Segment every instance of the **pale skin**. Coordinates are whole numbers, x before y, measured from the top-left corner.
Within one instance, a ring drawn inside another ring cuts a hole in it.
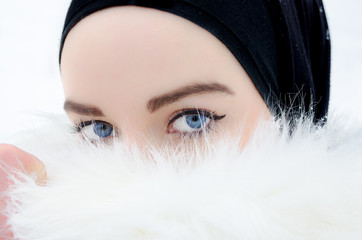
[[[10,170],[17,169],[24,173],[32,176],[36,176],[36,182],[40,185],[46,184],[46,177],[47,177],[44,164],[40,160],[34,156],[12,145],[4,144],[0,144],[0,159],[1,157],[0,166],[0,195],[8,190],[12,182],[9,178],[9,174],[16,174]],[[6,237],[13,237],[12,232],[8,229],[1,229],[5,225],[7,220],[6,216],[0,214],[0,234],[1,239],[6,239]],[[0,197],[0,207],[2,210],[5,206],[8,199],[4,197]]]
[[[92,14],[81,21],[70,31],[64,45],[61,61],[61,74],[66,100],[65,109],[71,121],[76,125],[83,122],[87,127],[83,128],[83,133],[106,140],[113,137],[121,139],[127,143],[143,145],[148,142],[159,146],[169,142],[178,143],[185,134],[201,139],[203,135],[191,133],[208,132],[209,137],[218,138],[226,134],[236,136],[242,122],[244,127],[240,141],[241,148],[245,145],[259,121],[271,119],[271,115],[264,101],[243,68],[227,47],[208,31],[185,19],[172,14],[153,9],[133,6],[107,8]],[[42,166],[38,173],[44,172],[44,165],[35,157],[9,145],[1,145],[0,158],[11,148],[13,153],[22,161],[35,166]],[[103,138],[94,134],[94,123],[113,131],[111,135]],[[199,116],[196,122],[203,120],[202,128],[190,128],[186,116]],[[189,111],[180,115],[183,110]]]

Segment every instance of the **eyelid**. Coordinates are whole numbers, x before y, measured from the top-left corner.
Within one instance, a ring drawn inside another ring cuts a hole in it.
[[[77,132],[83,131],[82,130],[83,128],[97,122],[96,120],[90,120],[86,121],[80,121],[79,123],[75,123],[76,129],[77,127]]]
[[[99,120],[91,119],[93,120],[89,120],[85,121],[81,120],[78,122],[74,122],[74,125],[80,130],[85,127],[95,123],[103,123],[108,124],[115,128],[117,128],[111,123],[103,120]]]
[[[111,125],[113,128],[113,125],[105,121],[99,120],[95,120],[91,119],[93,120],[84,121],[80,121],[80,122],[75,124],[78,132],[82,131],[82,129],[92,124],[97,123],[103,123]]]
[[[115,132],[115,136],[119,136],[118,135],[119,132],[117,127],[111,123],[110,123],[106,121],[100,120],[96,120],[92,119],[92,120],[85,121],[81,120],[77,123],[74,123],[75,127],[74,125],[75,131],[76,133],[80,133],[82,130],[84,128],[92,124],[99,123],[104,123],[112,126],[112,127]]]
[[[187,109],[178,110],[171,114],[171,115],[168,121],[167,128],[168,130],[170,126],[170,125],[176,121],[179,118],[183,116],[194,114],[200,114],[204,115],[209,118],[213,120],[219,120],[223,119],[226,115],[223,115],[219,116],[214,112],[206,109],[196,108],[185,108]]]

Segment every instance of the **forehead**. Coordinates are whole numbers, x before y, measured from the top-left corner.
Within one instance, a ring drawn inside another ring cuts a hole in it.
[[[89,95],[95,96],[105,94],[112,95],[124,90],[123,95],[131,94],[128,89],[132,89],[132,95],[136,92],[139,96],[152,97],[155,88],[171,89],[195,82],[214,81],[232,65],[239,64],[227,48],[214,36],[204,29],[188,20],[172,14],[158,10],[149,8],[132,6],[111,7],[92,14],[81,21],[71,30],[65,42],[62,57],[61,69],[64,88],[67,97],[88,100]],[[117,85],[125,88],[110,88]]]

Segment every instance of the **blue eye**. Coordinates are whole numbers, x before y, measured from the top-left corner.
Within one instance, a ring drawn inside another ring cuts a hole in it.
[[[96,135],[102,138],[104,138],[110,136],[113,130],[113,127],[110,125],[106,123],[102,122],[99,122],[94,124],[93,130]]]
[[[194,129],[198,129],[204,126],[209,120],[206,116],[202,115],[198,115],[194,114],[195,115],[190,115],[186,116],[186,122],[188,126]]]
[[[106,122],[102,121],[88,121],[86,122],[82,122],[78,127],[77,131],[81,133],[85,137],[91,141],[94,141],[107,138],[108,137],[115,134],[115,131],[112,125]]]
[[[167,133],[180,133],[184,134],[193,133],[199,133],[204,130],[208,130],[214,122],[221,119],[227,115],[218,116],[205,110],[191,109],[193,110],[184,110],[174,116],[169,122],[167,129]]]

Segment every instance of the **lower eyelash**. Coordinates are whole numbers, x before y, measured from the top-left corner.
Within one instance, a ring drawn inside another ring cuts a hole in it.
[[[223,119],[226,115],[219,116],[217,115],[213,112],[205,109],[191,108],[187,108],[175,112],[172,114],[168,122],[167,127],[180,117],[187,115],[194,114],[198,114],[202,113],[207,117],[211,117],[211,119],[215,121]]]
[[[203,134],[209,134],[210,130],[211,131],[215,133],[217,132],[216,129],[216,125],[220,122],[218,121],[222,119],[227,115],[220,116],[214,115],[218,117],[216,119],[212,119],[210,120],[214,122],[208,125],[213,125],[211,126],[206,127],[199,131],[190,132],[186,133],[179,133],[176,135],[180,138],[186,138],[184,137],[192,138],[201,136]]]
[[[84,138],[87,138],[89,141],[88,135],[83,132],[85,127],[97,123],[105,123],[111,126],[112,128],[112,134],[106,137],[99,137],[103,140],[101,141],[105,141],[109,138],[114,137],[118,137],[118,131],[116,127],[109,123],[104,121],[98,120],[82,121],[82,119],[79,123],[69,124],[68,125],[68,132],[73,135],[80,135]]]

